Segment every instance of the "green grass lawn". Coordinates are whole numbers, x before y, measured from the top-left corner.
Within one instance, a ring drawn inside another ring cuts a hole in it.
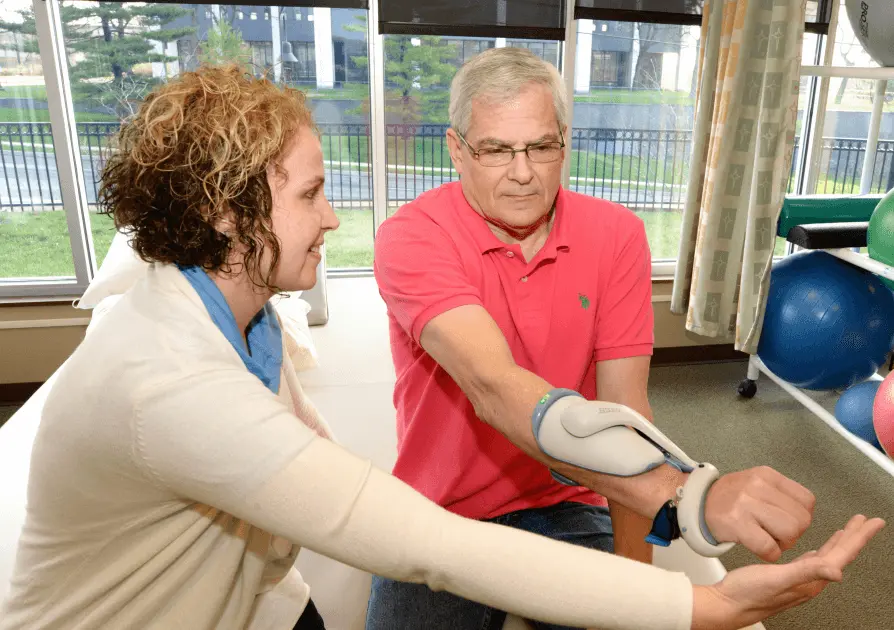
[[[600,180],[630,180],[654,183],[686,183],[688,152],[679,151],[676,160],[664,160],[653,158],[641,158],[619,153],[626,144],[636,145],[638,141],[618,141],[618,155],[572,150],[571,165],[571,176]],[[425,168],[448,169],[452,167],[447,145],[442,136],[404,138],[390,135],[386,140],[386,153],[388,166],[405,166],[410,171],[420,172]],[[357,164],[368,165],[370,150],[367,136],[347,136],[323,135],[322,146],[325,160],[351,162],[350,168],[357,169]],[[364,166],[359,169],[365,172],[368,167]]]
[[[49,110],[45,109],[28,109],[0,108],[0,122],[50,122]],[[86,112],[76,112],[75,117],[77,122],[115,122],[117,117],[110,115]]]
[[[586,94],[575,95],[575,102],[643,104],[659,103],[672,104],[691,104],[693,100],[689,93],[680,91],[609,89],[592,89]],[[370,96],[370,86],[365,83],[349,83],[340,88],[320,89],[314,87],[296,86],[305,92],[310,99],[331,100],[341,99],[356,100],[368,100]],[[0,98],[27,98],[47,100],[46,88],[42,86],[5,86],[0,91]]]
[[[74,276],[74,266],[66,221],[63,211],[49,211],[39,213],[21,212],[0,212],[0,278]],[[336,210],[341,223],[340,229],[327,236],[327,265],[333,268],[356,267],[368,267],[372,265],[373,245],[372,210]],[[105,257],[115,233],[111,219],[104,215],[90,214],[92,230],[95,251],[100,265]]]
[[[41,85],[27,86],[3,86],[0,90],[0,98],[27,98],[44,101],[48,100],[45,86]]]
[[[4,244],[0,250],[0,278],[74,276],[74,269],[65,216],[61,210],[39,213],[0,213],[0,241]],[[327,263],[329,268],[346,268],[371,267],[373,262],[373,214],[371,209],[336,209],[340,222],[339,229],[327,235]],[[645,223],[653,258],[658,259],[674,259],[677,255],[682,212],[637,212]],[[103,215],[91,214],[91,227],[95,249],[100,265],[106,254],[114,234],[114,228],[110,219]],[[777,239],[777,255],[784,253],[784,240]]]
[[[66,219],[63,211],[50,211],[41,213],[19,212],[0,212],[0,241],[4,244],[0,250],[0,277],[14,278],[27,277],[74,276],[74,267]],[[111,220],[103,215],[91,214],[91,229],[94,241],[94,248],[100,264],[106,255],[114,235],[114,228]]]
[[[694,104],[694,99],[688,92],[678,91],[607,89],[592,89],[586,94],[575,94],[574,101],[584,103],[608,103],[631,104],[647,104],[690,105]]]

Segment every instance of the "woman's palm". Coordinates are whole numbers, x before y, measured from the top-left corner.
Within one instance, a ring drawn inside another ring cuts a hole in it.
[[[845,528],[835,533],[819,551],[810,552],[787,564],[753,565],[732,571],[719,583],[710,588],[711,595],[716,598],[716,608],[724,612],[714,622],[717,628],[739,628],[755,623],[789,608],[802,604],[817,596],[831,582],[841,581],[844,568],[852,562],[871,539],[881,530],[885,523],[880,519],[868,519],[864,516],[859,515],[852,518]]]

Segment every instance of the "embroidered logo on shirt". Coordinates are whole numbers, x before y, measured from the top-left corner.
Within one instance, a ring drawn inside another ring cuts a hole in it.
[[[588,309],[590,305],[590,301],[588,297],[587,296],[583,294],[579,294],[578,297],[579,300],[583,309]]]

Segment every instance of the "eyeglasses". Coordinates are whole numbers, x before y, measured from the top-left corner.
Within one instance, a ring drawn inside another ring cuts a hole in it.
[[[530,161],[537,163],[547,163],[554,162],[561,158],[565,144],[563,135],[560,130],[560,142],[545,142],[530,144],[521,149],[503,148],[486,148],[475,150],[458,131],[457,135],[466,146],[475,159],[483,166],[490,167],[496,167],[508,165],[514,158],[517,153],[525,153]]]

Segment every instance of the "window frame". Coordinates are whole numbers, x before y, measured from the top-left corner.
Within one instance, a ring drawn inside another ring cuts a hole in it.
[[[96,260],[89,220],[84,176],[80,157],[59,8],[58,0],[32,1],[38,47],[46,90],[55,158],[60,187],[60,193],[65,214],[75,273],[74,277],[16,278],[0,279],[0,302],[12,301],[78,298],[85,290],[95,274]]]
[[[69,278],[0,278],[0,303],[78,299],[96,273],[96,257],[90,225],[84,173],[81,165],[60,12],[60,0],[31,0],[37,29],[37,41],[45,83],[62,200],[76,275]],[[805,107],[795,193],[815,188],[819,158],[817,129],[822,129],[828,100],[829,77],[835,75],[831,65],[840,6],[839,0],[832,0],[828,24],[805,29],[818,35],[814,63],[830,70],[812,77]],[[379,1],[371,0],[367,8],[370,109],[370,139],[372,160],[373,236],[387,216],[387,188],[384,90],[384,36],[375,25],[379,24]],[[577,30],[574,2],[566,2],[565,41],[559,41],[559,69],[564,79],[569,98],[568,127],[573,125],[574,82]],[[668,279],[674,275],[677,260],[654,260],[651,273],[655,279]],[[327,269],[329,276],[371,275],[371,268]],[[570,154],[563,167],[563,185],[568,186],[570,173]],[[664,23],[679,24],[683,19],[670,15]],[[649,15],[650,21],[662,21],[662,15]],[[620,17],[635,18],[636,14],[612,16],[615,21]],[[293,8],[296,18],[305,11]],[[307,10],[307,20],[313,16],[313,10]]]

